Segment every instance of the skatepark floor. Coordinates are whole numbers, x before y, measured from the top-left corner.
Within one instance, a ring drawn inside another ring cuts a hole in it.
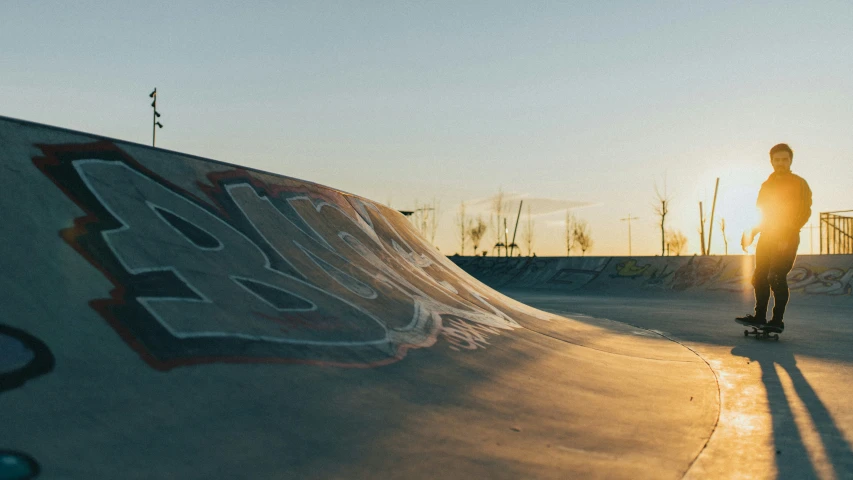
[[[582,321],[598,322],[609,319],[654,331],[689,348],[706,361],[716,376],[720,391],[720,417],[708,443],[686,474],[685,478],[853,478],[853,406],[853,351],[850,347],[853,325],[849,306],[841,302],[797,302],[804,297],[792,297],[785,316],[786,329],[779,340],[757,340],[743,335],[744,327],[733,322],[736,316],[751,312],[753,300],[729,295],[718,297],[619,297],[598,295],[554,293],[529,290],[501,290],[504,294],[536,308]]]

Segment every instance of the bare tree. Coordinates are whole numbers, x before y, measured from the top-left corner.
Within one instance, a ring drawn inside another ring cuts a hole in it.
[[[413,213],[410,218],[414,224],[416,229],[423,237],[427,237],[428,231],[427,233],[428,218],[430,214],[429,207],[426,205],[420,203],[416,198]]]
[[[577,222],[577,219],[574,214],[567,210],[565,220],[565,236],[566,242],[567,256],[570,256],[572,250],[576,248],[575,241],[574,232],[574,228]]]
[[[411,218],[417,230],[422,236],[430,241],[434,246],[436,232],[438,227],[440,210],[440,204],[434,197],[431,204],[420,204],[416,199],[414,212]]]
[[[654,187],[656,197],[656,201],[653,207],[655,214],[660,217],[660,223],[662,256],[666,255],[666,242],[665,219],[667,214],[669,213],[671,198],[667,192],[666,185],[666,180],[664,180],[664,191],[661,193],[656,181]]]
[[[726,225],[725,218],[721,218],[720,223],[721,230],[723,238],[725,248],[724,253],[725,251],[725,255],[728,255],[728,242],[726,234]]]
[[[677,256],[682,254],[686,250],[688,241],[685,235],[680,230],[666,229],[666,243],[668,254],[672,255],[673,254]]]
[[[487,229],[487,224],[483,221],[482,217],[478,216],[475,220],[471,222],[471,226],[469,230],[469,236],[473,246],[475,257],[477,254],[479,245]]]
[[[429,228],[429,236],[431,244],[435,246],[435,238],[439,223],[440,209],[440,202],[433,198],[432,205],[432,216],[430,217]]]
[[[591,232],[588,223],[584,220],[576,220],[573,230],[574,241],[578,249],[582,250],[582,255],[585,255],[585,252],[593,247],[594,243],[591,236]]]
[[[466,207],[465,202],[461,202],[456,219],[457,231],[460,241],[460,254],[464,256],[465,252],[466,241],[470,236],[471,221],[466,214]]]
[[[414,224],[415,228],[423,237],[424,235],[425,226],[421,221],[423,214],[422,207],[418,199],[415,199],[413,213],[409,217],[410,221]]]
[[[526,214],[526,219],[525,228],[522,235],[522,239],[526,246],[528,256],[532,255],[533,251],[534,235],[534,221],[531,214],[531,208],[528,203]]]

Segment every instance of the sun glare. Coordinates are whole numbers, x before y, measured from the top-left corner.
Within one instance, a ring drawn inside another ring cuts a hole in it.
[[[741,234],[748,231],[757,226],[760,221],[760,214],[755,204],[760,186],[766,178],[765,172],[755,167],[745,168],[740,164],[734,162],[728,165],[723,165],[715,172],[708,172],[700,178],[709,178],[708,185],[702,185],[697,196],[703,201],[705,218],[710,221],[714,190],[714,183],[715,177],[720,177],[720,183],[714,219],[714,229],[719,231],[721,221],[725,220],[726,237],[730,240],[729,253],[735,253],[740,251],[739,245]]]

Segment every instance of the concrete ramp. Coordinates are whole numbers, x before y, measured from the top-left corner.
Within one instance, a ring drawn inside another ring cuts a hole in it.
[[[674,339],[704,359],[717,376],[720,393],[720,416],[711,438],[684,478],[822,478],[853,478],[853,410],[849,407],[853,392],[853,351],[849,348],[853,332],[853,296],[850,289],[853,276],[853,255],[804,255],[799,257],[787,279],[792,293],[784,315],[785,330],[775,342],[746,335],[750,330],[732,320],[753,310],[754,300],[750,281],[753,270],[752,256],[666,257],[477,258],[453,257],[455,262],[486,283],[526,304],[576,318],[583,315],[616,320],[657,332]]]
[[[572,478],[681,478],[707,442],[718,416],[718,390],[712,370],[691,351],[648,330],[582,316],[570,319],[527,307],[473,279],[419,237],[402,215],[377,203],[313,183],[192,156],[0,117],[0,197],[5,215],[0,248],[0,478],[201,478]]]

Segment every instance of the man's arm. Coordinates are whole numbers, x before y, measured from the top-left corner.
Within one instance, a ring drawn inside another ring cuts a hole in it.
[[[803,179],[801,179],[802,183],[802,191],[801,204],[802,206],[801,215],[798,219],[799,226],[800,230],[808,221],[811,215],[812,199],[812,192],[807,182]]]

